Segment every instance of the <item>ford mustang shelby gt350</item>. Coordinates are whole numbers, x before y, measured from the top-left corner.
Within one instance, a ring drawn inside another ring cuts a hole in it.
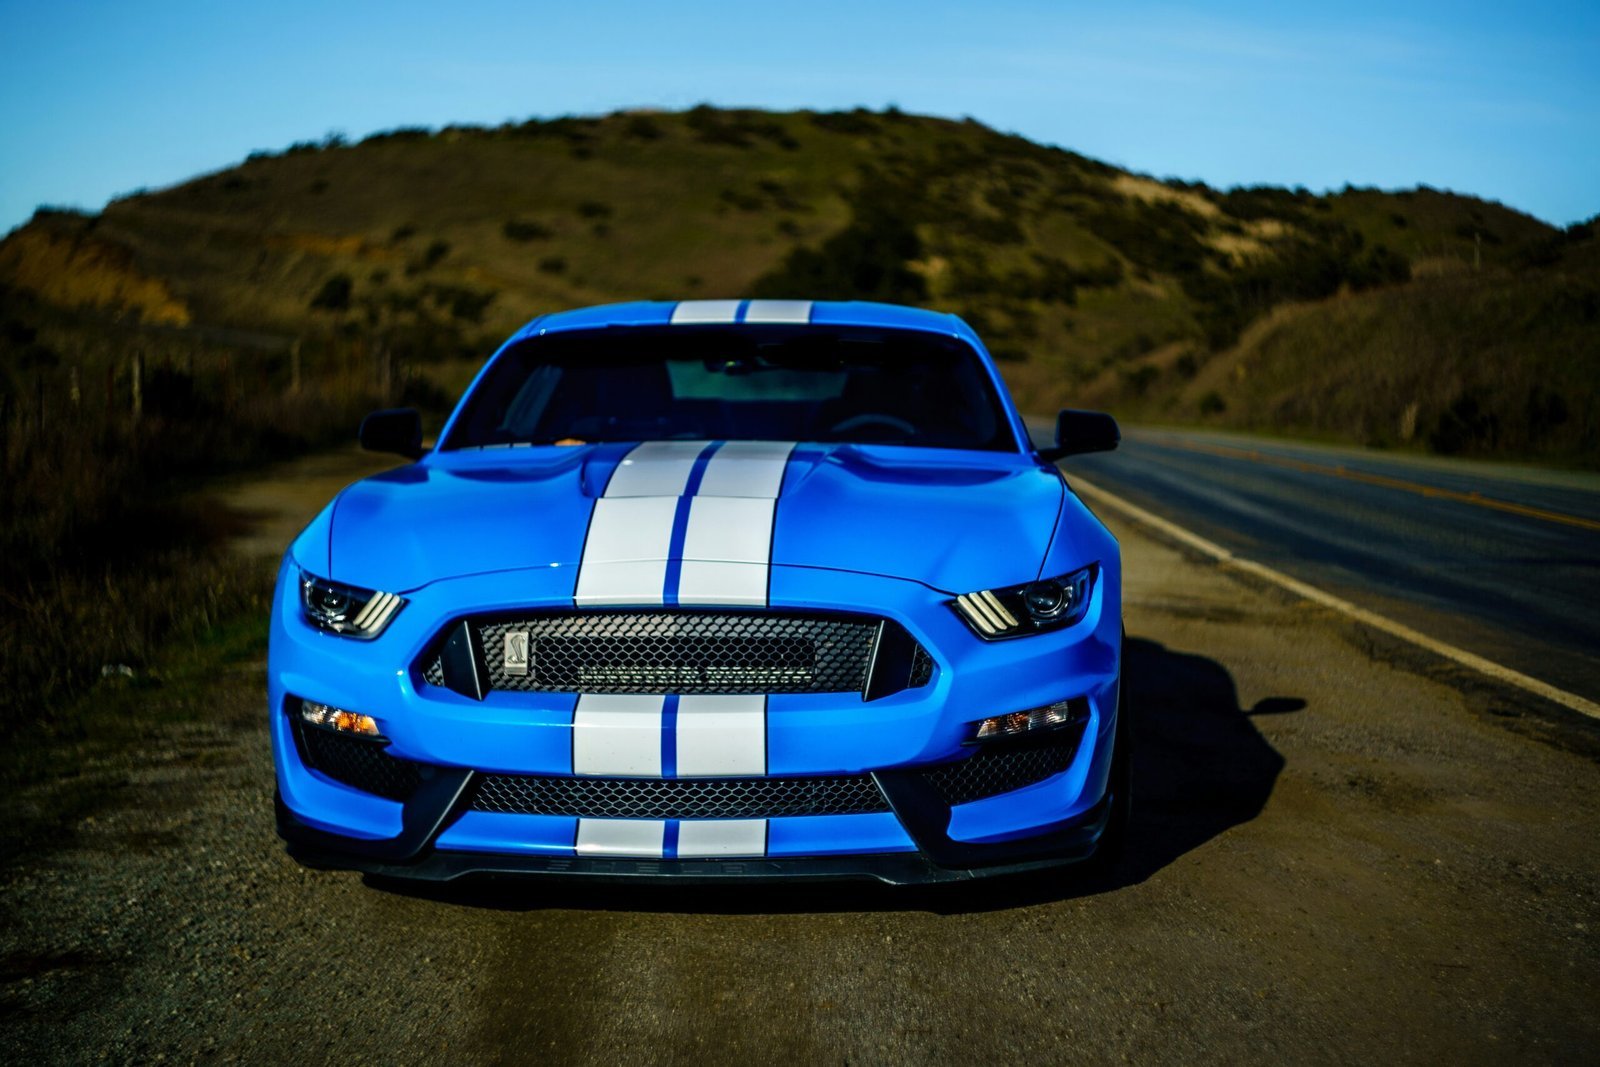
[[[1055,448],[1034,448],[979,337],[956,316],[875,303],[752,300],[631,303],[535,318],[489,359],[426,454],[415,411],[375,412],[362,426],[362,444],[415,460],[346,488],[294,541],[282,563],[272,610],[268,683],[279,831],[302,862],[426,880],[501,872],[671,879],[873,878],[892,883],[947,881],[1091,858],[1120,839],[1128,803],[1128,715],[1121,708],[1120,549],[1051,462],[1068,454],[1116,447],[1116,423],[1097,412],[1061,412]]]

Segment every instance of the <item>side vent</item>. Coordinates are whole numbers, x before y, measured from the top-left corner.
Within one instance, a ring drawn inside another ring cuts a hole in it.
[[[863,700],[870,701],[884,697],[908,688],[913,684],[913,670],[919,646],[904,628],[892,621],[885,619],[879,624],[870,661],[868,678],[863,690]]]
[[[473,628],[464,618],[452,628],[440,652],[440,663],[444,685],[455,692],[481,701],[488,690],[488,673],[482,651]]]

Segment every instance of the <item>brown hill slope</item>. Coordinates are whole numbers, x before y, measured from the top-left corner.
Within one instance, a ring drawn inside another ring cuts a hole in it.
[[[1597,275],[1591,229],[1564,235],[1504,206],[1426,188],[1397,193],[1350,189],[1328,197],[1269,187],[1219,191],[1195,184],[1160,182],[966,122],[869,112],[774,114],[697,109],[677,114],[634,113],[478,128],[397,131],[355,143],[302,144],[160,191],[119,199],[94,218],[44,214],[0,244],[0,284],[38,297],[58,351],[127,345],[100,339],[106,315],[157,323],[178,308],[198,327],[280,337],[269,381],[285,378],[288,347],[299,338],[307,373],[366,360],[380,389],[395,390],[421,366],[452,355],[476,357],[535,312],[614,299],[751,295],[854,296],[927,304],[965,314],[987,337],[1026,407],[1092,401],[1138,417],[1210,421],[1453,450],[1595,463],[1597,335],[1590,314]],[[126,274],[122,285],[64,281],[74,267],[47,250],[91,247]],[[174,355],[189,342],[181,330],[139,342]],[[37,330],[37,313],[10,312]]]

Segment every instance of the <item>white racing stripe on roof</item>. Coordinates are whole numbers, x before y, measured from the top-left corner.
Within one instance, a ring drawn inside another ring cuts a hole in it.
[[[747,323],[809,323],[813,306],[813,301],[785,300],[750,300],[743,321]]]
[[[670,323],[674,325],[689,324],[734,323],[742,300],[702,300],[679,302],[675,307],[670,318]]]
[[[686,695],[679,698],[676,722],[676,772],[679,777],[718,777],[763,776],[767,773],[766,740],[766,697],[762,695]]]

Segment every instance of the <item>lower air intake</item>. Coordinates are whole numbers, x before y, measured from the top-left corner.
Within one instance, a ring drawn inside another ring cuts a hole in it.
[[[1078,748],[1082,730],[1061,730],[1061,737],[1044,743],[983,748],[967,759],[937,766],[925,772],[928,781],[947,804],[956,805],[1017,790],[1064,772],[1071,764]]]
[[[562,815],[595,818],[694,819],[762,818],[809,815],[839,815],[884,812],[891,810],[870,775],[814,777],[714,778],[657,779],[533,776],[491,774],[480,777],[472,803],[473,810],[510,814]]]
[[[388,755],[386,742],[345,735],[296,720],[293,727],[298,751],[306,766],[336,781],[360,790],[393,800],[404,801],[410,798],[421,782],[422,764]]]

